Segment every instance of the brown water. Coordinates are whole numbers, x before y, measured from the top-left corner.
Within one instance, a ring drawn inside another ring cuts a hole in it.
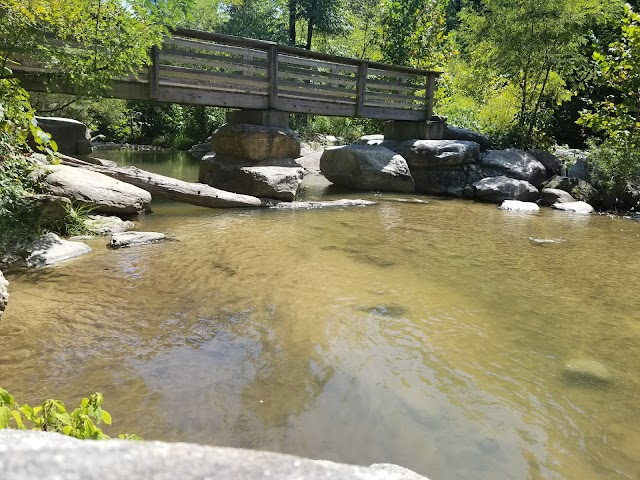
[[[535,216],[500,211],[495,206],[455,200],[431,199],[429,204],[395,203],[396,195],[349,195],[379,200],[374,207],[293,212],[212,210],[159,201],[138,228],[167,233],[171,242],[111,252],[103,239],[89,241],[94,253],[52,268],[8,272],[12,300],[0,327],[0,384],[28,403],[53,395],[72,403],[95,390],[102,391],[115,422],[109,433],[134,432],[148,439],[175,440],[270,450],[360,464],[393,461],[436,479],[640,479],[640,284],[640,223],[603,217],[578,217],[546,210]],[[604,363],[615,378],[611,385],[575,384],[561,376],[564,363],[573,358],[590,358]],[[168,155],[137,153],[128,162],[192,180],[197,174],[197,163],[183,157],[166,160]],[[308,187],[307,198],[335,198],[320,187]],[[556,239],[556,243],[538,244],[530,239]]]

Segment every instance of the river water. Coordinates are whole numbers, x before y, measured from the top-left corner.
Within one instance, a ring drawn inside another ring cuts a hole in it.
[[[305,198],[362,198],[378,200],[377,206],[334,210],[294,211],[213,210],[154,200],[153,213],[141,218],[137,229],[167,233],[168,243],[111,251],[103,238],[89,241],[94,253],[47,269],[8,271],[12,299],[0,327],[0,384],[25,403],[56,396],[71,404],[94,391],[101,391],[114,421],[107,433],[134,432],[148,438],[270,450],[358,464],[391,461],[437,479],[640,479],[640,238],[640,222],[596,216],[584,217],[544,209],[538,216],[504,212],[492,205],[433,198],[427,203],[397,203],[398,196],[333,192],[313,184],[305,189]],[[99,156],[191,180],[197,179],[197,163],[184,154],[137,152],[99,152]],[[577,383],[562,375],[565,362],[575,358],[598,360],[614,376],[611,384]]]

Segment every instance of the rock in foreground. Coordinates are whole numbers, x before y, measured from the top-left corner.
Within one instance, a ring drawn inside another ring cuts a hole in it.
[[[330,181],[338,185],[361,190],[409,193],[415,190],[414,182],[405,159],[401,156],[383,147],[358,145],[349,145],[349,146],[329,148],[323,153],[320,163],[321,173]]]
[[[133,185],[109,177],[100,173],[64,165],[52,165],[47,167],[48,173],[43,179],[49,192],[53,194],[69,198],[75,202],[81,203],[93,207],[93,212],[116,214],[133,214],[149,209],[152,194]]]
[[[113,234],[109,246],[112,248],[121,248],[154,243],[167,239],[164,234],[156,232],[139,232],[126,232]]]
[[[539,193],[537,189],[527,181],[510,178],[503,176],[489,177],[481,180],[473,184],[473,188],[475,197],[481,200],[489,202],[501,203],[505,200],[519,200],[525,202],[532,202],[538,199]]]
[[[540,209],[536,203],[530,202],[524,202],[516,200],[505,200],[500,207],[501,210],[518,212],[533,213],[538,213]]]
[[[181,443],[169,443],[153,441],[136,442],[114,439],[107,441],[84,441],[49,432],[12,430],[0,430],[0,470],[6,480],[41,480],[47,478],[98,480],[134,479],[163,480],[174,478],[192,480],[209,478],[219,480],[326,480],[428,480],[407,469],[373,468],[313,460],[277,453]]]
[[[580,200],[575,202],[565,203],[556,203],[551,206],[552,208],[563,211],[573,213],[585,215],[589,215],[595,212],[593,207],[589,204]]]
[[[91,252],[91,248],[87,245],[81,242],[74,242],[60,239],[55,233],[48,233],[35,242],[29,249],[30,254],[26,260],[27,267],[40,267],[54,264],[69,259],[81,256]]]

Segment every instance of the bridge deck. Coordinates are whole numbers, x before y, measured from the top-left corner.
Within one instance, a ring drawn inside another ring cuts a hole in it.
[[[148,100],[247,109],[258,109],[337,116],[423,121],[432,117],[434,85],[439,72],[345,58],[262,41],[179,28],[163,41],[162,49],[154,48],[151,53],[152,66],[137,75],[114,80],[111,97],[135,100]],[[50,88],[44,80],[57,73],[24,59],[10,66],[22,79],[25,88],[38,91]],[[58,84],[56,91],[73,93],[68,87]]]

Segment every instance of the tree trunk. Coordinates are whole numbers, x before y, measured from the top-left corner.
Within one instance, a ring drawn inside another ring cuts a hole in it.
[[[211,187],[204,184],[187,182],[153,173],[133,167],[108,167],[92,164],[67,156],[58,154],[62,164],[94,171],[141,188],[156,196],[194,205],[212,208],[227,208],[260,207],[269,206],[280,203],[278,200],[262,199],[247,195],[233,193]]]
[[[297,0],[289,0],[289,44],[295,47],[296,41],[296,31],[297,9]]]
[[[311,17],[308,22],[307,35],[307,42],[305,48],[305,49],[310,50],[311,50],[312,41],[314,24],[315,18]]]

